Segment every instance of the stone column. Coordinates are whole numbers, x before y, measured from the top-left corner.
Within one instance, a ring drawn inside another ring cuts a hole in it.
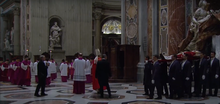
[[[20,55],[20,8],[15,8],[14,11],[14,55]]]
[[[4,43],[5,33],[7,26],[7,19],[6,15],[2,14],[1,17],[1,29],[0,42],[0,48],[1,52],[0,50],[0,56],[3,56],[3,52],[2,54],[4,47]]]
[[[95,49],[101,49],[101,22],[100,24],[101,19],[100,21],[101,17],[102,13],[101,14],[101,9],[97,9],[99,8],[95,9],[95,14],[94,12],[95,20]]]
[[[158,17],[159,19],[158,14],[159,9],[158,11],[159,8],[158,7],[158,2],[159,4],[158,0],[153,0],[153,7],[152,5],[153,9],[153,13],[152,11],[153,14],[152,23],[153,21],[152,26],[153,26],[152,29],[153,30],[152,33],[152,49],[153,47],[152,54],[154,55],[158,55],[159,53],[159,30],[158,26],[159,22],[158,24]]]
[[[125,24],[126,15],[125,4],[125,0],[121,0],[121,44],[125,44],[125,26],[126,22]]]
[[[146,20],[147,20],[147,0],[139,0],[138,11],[139,9],[138,13],[139,11],[138,15],[139,13],[139,25],[138,27],[139,31],[138,29],[139,33],[139,37],[140,53],[140,61],[137,66],[138,67],[137,78],[137,82],[139,83],[143,82],[144,70],[144,65],[145,65],[144,61],[145,57],[144,52],[144,46],[147,46],[145,45],[144,44],[144,39],[142,39],[146,36],[144,35],[147,35],[147,24],[148,24]]]

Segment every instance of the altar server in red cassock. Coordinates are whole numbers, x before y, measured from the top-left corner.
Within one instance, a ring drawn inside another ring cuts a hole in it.
[[[74,61],[72,58],[72,62],[69,64],[70,74],[71,79],[73,79],[74,71],[73,65]]]
[[[60,64],[61,77],[62,82],[67,82],[67,78],[68,74],[67,76],[68,72],[67,74],[68,67],[68,64],[66,63],[64,59],[63,58],[61,65]]]
[[[37,67],[39,60],[38,58],[34,63],[33,67],[33,71],[35,74],[35,82],[38,83],[38,78],[37,74],[38,72]]]
[[[85,70],[87,68],[86,63],[84,59],[81,57],[83,56],[82,53],[80,53],[78,58],[76,59],[75,60],[73,64],[74,70],[75,68],[74,76],[73,81],[74,79],[73,92],[73,93],[77,94],[81,94],[85,93],[85,83],[86,79]]]
[[[9,80],[9,74],[8,76],[9,68],[9,60],[7,59],[3,64],[1,67],[2,73],[2,81],[4,82],[8,82]]]
[[[19,58],[17,58],[15,64],[15,70],[16,68],[15,73],[15,79],[17,83],[18,86],[21,87],[24,85],[25,85],[26,77],[26,71],[25,70],[21,68],[21,64],[23,63],[21,63]]]
[[[85,58],[86,63],[87,67],[85,70],[86,78],[86,83],[91,83],[92,82],[91,73],[91,67],[92,67],[89,59],[87,58]]]
[[[51,72],[51,80],[53,80],[57,78],[57,72],[56,68],[57,66],[55,61],[52,57],[50,64]]]
[[[1,68],[3,64],[3,60],[0,56],[0,81],[2,81],[2,76],[3,72]]]
[[[31,84],[31,61],[27,60],[29,59],[27,55],[26,55],[24,60],[22,61],[21,66],[22,69],[25,70],[25,84],[26,86],[30,86]]]
[[[15,84],[14,77],[15,70],[14,69],[15,59],[16,58],[12,59],[12,61],[9,66],[10,74],[10,82],[13,84]]]

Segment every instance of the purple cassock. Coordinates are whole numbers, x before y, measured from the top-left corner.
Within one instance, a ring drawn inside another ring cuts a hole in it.
[[[30,86],[31,82],[31,68],[29,67],[27,67],[26,71],[24,68],[25,72],[25,84],[26,86]],[[31,64],[32,63],[28,60],[24,60],[23,62],[22,60],[23,65],[25,65],[26,66]]]
[[[15,68],[16,66],[15,74],[14,78],[17,84],[18,85],[22,85],[20,86],[25,85],[25,80],[26,76],[24,75],[26,75],[25,70],[24,71],[21,67],[21,62],[15,62]]]

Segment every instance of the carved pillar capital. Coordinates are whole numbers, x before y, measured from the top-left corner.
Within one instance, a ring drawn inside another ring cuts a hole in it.
[[[100,20],[103,13],[102,14],[102,9],[98,8],[96,8],[94,12],[94,16],[96,20]]]
[[[14,12],[13,10],[14,15],[15,15],[19,16],[20,14],[20,9],[21,8],[18,7],[14,8]]]

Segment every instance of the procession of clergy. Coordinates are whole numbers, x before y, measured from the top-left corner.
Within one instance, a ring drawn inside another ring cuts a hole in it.
[[[28,57],[29,56],[25,56],[23,61],[21,63],[19,58],[12,59],[12,61],[10,64],[8,59],[4,63],[1,58],[0,61],[0,81],[6,82],[10,82],[14,85],[18,85],[18,87],[27,86],[31,86],[31,71],[35,72],[35,82],[39,84],[38,85],[35,92],[35,96],[40,97],[38,94],[39,89],[41,88],[41,95],[43,96],[48,95],[44,93],[45,87],[50,85],[51,81],[57,78],[57,65],[54,59],[46,60],[44,55],[41,55],[39,59],[37,59],[33,64]],[[99,80],[98,81],[98,77],[103,75],[96,75],[94,74],[100,73],[100,72],[96,71],[96,63],[97,65],[98,61],[102,61],[105,62],[104,58],[108,56],[104,55],[102,59],[100,55],[94,58],[89,60],[88,57],[83,57],[81,53],[79,53],[75,60],[73,58],[71,63],[69,63],[63,59],[61,64],[59,66],[59,70],[61,74],[61,81],[63,82],[67,82],[67,79],[74,80],[73,89],[73,93],[78,94],[84,94],[85,92],[85,83],[92,83],[93,85],[93,89],[97,91],[97,92],[101,94],[101,97],[103,97],[103,89],[107,89],[109,93],[109,97],[111,97],[110,90],[108,83],[108,77],[109,79],[111,75],[110,68],[110,64],[104,65],[107,66],[107,75],[105,75],[105,72],[101,72],[104,76],[108,76],[105,81],[102,88],[100,88],[100,82],[103,81],[103,77]],[[44,64],[39,65],[41,61]],[[43,72],[44,69],[48,71],[44,72],[46,71]]]
[[[210,57],[205,55],[206,54],[202,52],[198,52],[198,56],[194,57],[197,53],[195,52],[185,52],[175,55],[171,55],[170,61],[161,54],[160,56],[156,55],[154,55],[151,61],[150,57],[146,57],[144,73],[144,81],[143,81],[145,93],[144,95],[148,95],[149,99],[153,99],[154,95],[154,91],[156,87],[158,97],[155,99],[162,99],[162,95],[164,94],[167,98],[174,99],[187,98],[191,98],[192,96],[197,97],[203,97],[210,96],[217,97],[218,95],[218,89],[220,84],[220,80],[219,76],[220,72],[219,61],[215,56],[216,52],[211,52]],[[170,63],[170,65],[167,64]],[[214,89],[214,94],[213,92]]]

